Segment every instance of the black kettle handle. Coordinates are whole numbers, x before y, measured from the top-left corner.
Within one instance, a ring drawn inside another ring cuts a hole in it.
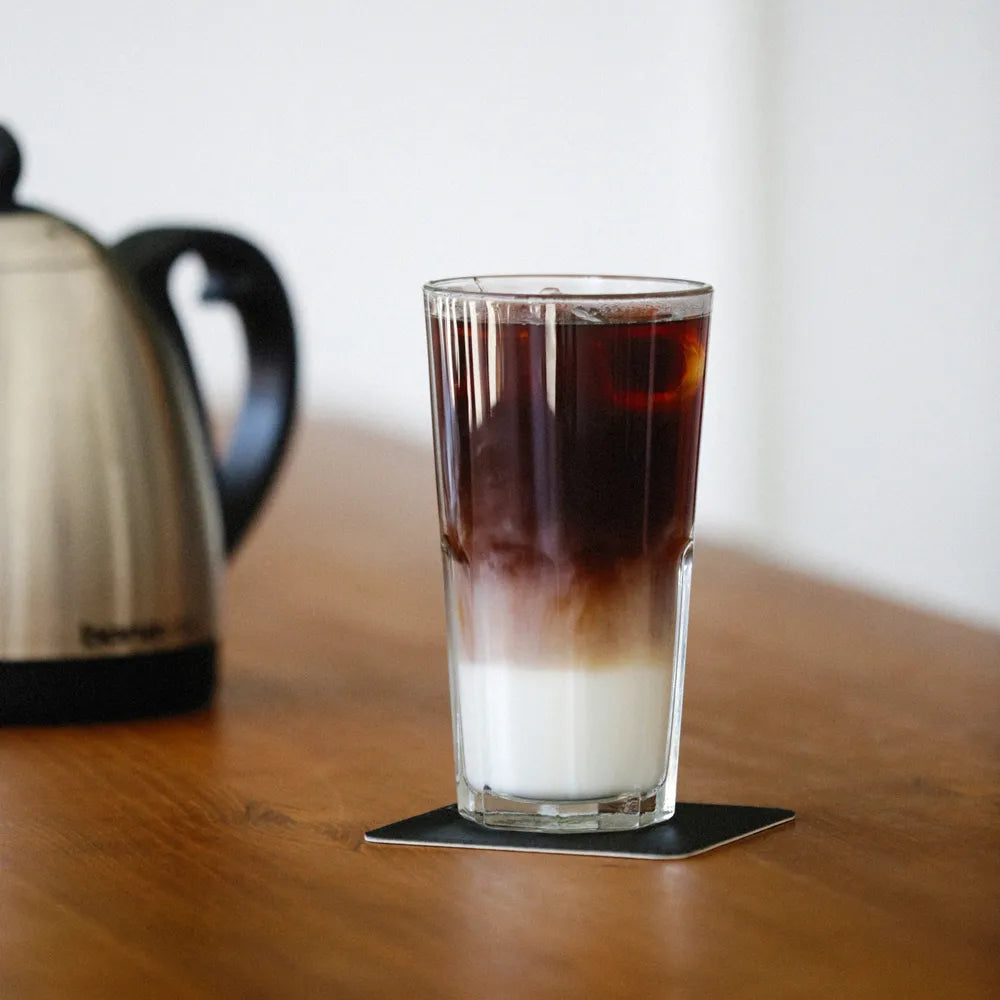
[[[187,348],[168,291],[169,272],[179,257],[192,251],[202,259],[209,274],[202,298],[207,301],[228,300],[239,312],[247,345],[250,371],[247,395],[224,458],[214,460],[222,508],[227,555],[235,549],[258,510],[274,478],[290,438],[296,407],[296,350],[293,321],[288,300],[277,273],[263,253],[246,240],[228,233],[196,228],[159,228],[140,231],[126,237],[112,249],[113,256],[134,279],[145,301],[175,341],[191,382],[207,435],[207,421]]]

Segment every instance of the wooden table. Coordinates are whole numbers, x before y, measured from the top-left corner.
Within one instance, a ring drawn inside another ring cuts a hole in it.
[[[681,774],[682,799],[779,805],[798,810],[796,823],[688,861],[656,862],[366,845],[362,831],[454,799],[432,463],[425,451],[330,426],[303,433],[277,497],[230,573],[223,682],[213,710],[182,718],[111,726],[0,730],[0,998],[529,997],[1000,997],[1000,865],[998,861],[1000,637],[846,591],[703,545],[696,564]]]

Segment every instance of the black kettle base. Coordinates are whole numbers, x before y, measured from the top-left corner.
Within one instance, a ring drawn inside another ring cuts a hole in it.
[[[0,725],[102,722],[181,713],[203,707],[211,700],[215,684],[216,643],[208,642],[173,650],[113,658],[16,661],[0,661]]]

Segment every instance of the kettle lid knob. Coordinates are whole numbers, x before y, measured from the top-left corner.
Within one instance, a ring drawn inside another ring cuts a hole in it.
[[[14,208],[14,189],[18,181],[21,170],[21,154],[16,141],[9,130],[0,123],[0,212]]]

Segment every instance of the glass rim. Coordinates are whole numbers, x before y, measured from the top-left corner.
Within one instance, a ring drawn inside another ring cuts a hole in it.
[[[533,301],[551,302],[669,300],[711,295],[714,289],[710,284],[696,280],[634,275],[613,275],[586,273],[513,273],[480,275],[431,280],[423,284],[424,292],[469,299],[491,299],[522,302]],[[483,287],[481,283],[487,281],[513,281],[522,279],[535,279],[540,283],[571,279],[575,281],[586,280],[615,284],[648,285],[649,287],[616,292],[601,291],[583,292],[529,292],[493,291]]]

